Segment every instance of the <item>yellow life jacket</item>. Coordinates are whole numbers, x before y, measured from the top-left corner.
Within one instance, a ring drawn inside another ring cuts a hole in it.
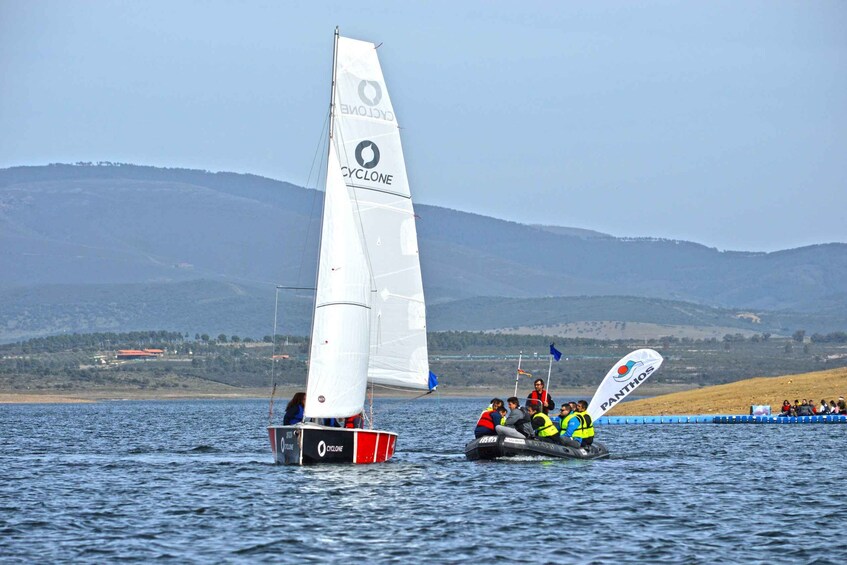
[[[560,435],[567,437],[567,427],[571,420],[572,420],[578,417],[575,411],[571,411],[560,424],[561,430]]]
[[[532,419],[533,421],[538,418],[542,419],[542,425],[537,427],[534,426],[536,430],[536,435],[539,437],[548,437],[558,435],[558,430],[549,417],[542,412],[537,412]]]
[[[580,425],[574,432],[572,437],[575,439],[590,438],[594,437],[594,429],[591,417],[585,412],[577,412],[575,416],[579,419]]]

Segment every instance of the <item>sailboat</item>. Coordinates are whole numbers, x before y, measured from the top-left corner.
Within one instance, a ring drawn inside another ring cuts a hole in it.
[[[353,418],[363,413],[368,385],[431,392],[437,385],[437,378],[429,371],[426,332],[426,316],[414,213],[396,117],[373,43],[343,37],[335,30],[324,205],[303,423],[290,426],[268,425],[268,433],[276,464],[353,463],[387,462],[395,453],[397,433],[374,430],[372,418],[369,429],[325,426],[326,422]]]

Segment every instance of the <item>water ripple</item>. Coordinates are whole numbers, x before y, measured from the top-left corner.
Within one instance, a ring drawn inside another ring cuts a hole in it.
[[[379,400],[380,427],[401,431],[396,457],[386,465],[297,468],[272,466],[264,423],[268,405],[257,401],[185,402],[131,402],[77,405],[5,406],[0,410],[0,429],[16,431],[2,438],[0,496],[0,559],[4,562],[108,562],[120,560],[191,562],[272,562],[325,563],[364,558],[376,562],[428,561],[454,563],[480,560],[602,563],[803,562],[844,559],[843,542],[846,532],[840,492],[847,475],[843,465],[802,458],[798,454],[829,454],[823,461],[837,461],[847,426],[614,426],[597,430],[613,456],[602,462],[519,458],[503,462],[467,462],[461,453],[484,400],[426,400],[414,402]]]

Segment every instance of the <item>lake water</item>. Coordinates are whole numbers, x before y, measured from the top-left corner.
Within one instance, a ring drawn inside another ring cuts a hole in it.
[[[596,433],[612,452],[610,460],[467,462],[462,451],[486,399],[429,398],[415,401],[377,400],[378,426],[400,432],[396,457],[382,465],[295,468],[273,465],[266,431],[267,403],[260,401],[117,402],[70,405],[0,405],[0,561],[5,563],[142,561],[323,563],[348,561],[457,563],[472,562],[691,563],[823,563],[843,560],[847,556],[846,425],[670,425],[601,427]]]

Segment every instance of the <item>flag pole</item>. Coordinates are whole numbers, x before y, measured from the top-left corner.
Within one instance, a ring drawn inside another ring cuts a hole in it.
[[[550,387],[550,381],[552,366],[553,356],[551,353],[548,369],[547,384],[548,382],[548,391]]]
[[[548,369],[547,388],[548,391],[552,390],[551,380],[552,364],[554,359],[557,361],[561,359],[562,353],[554,348],[555,343],[551,343],[549,351],[550,357]]]
[[[515,391],[513,396],[517,397],[518,383],[519,378],[520,374],[521,365],[522,357],[522,350],[519,354],[519,360],[517,369],[516,373],[515,384]]]
[[[551,376],[553,357],[552,353],[551,352],[550,357],[548,369],[547,384],[548,397],[549,396],[551,389],[552,391],[551,380]]]

